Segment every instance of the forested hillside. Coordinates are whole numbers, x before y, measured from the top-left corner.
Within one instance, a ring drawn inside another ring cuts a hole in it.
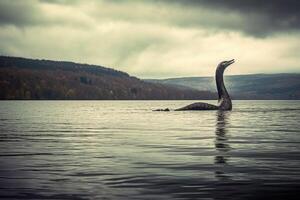
[[[183,89],[156,83],[151,83],[145,82],[135,77],[130,76],[126,73],[100,66],[57,61],[27,59],[23,58],[0,56],[0,99],[63,99],[82,99],[86,100],[90,99],[109,100],[130,100],[135,99],[139,100],[154,99],[213,99],[216,97],[215,93],[204,91],[200,91],[193,89]]]
[[[225,76],[225,84],[231,96],[235,99],[285,99],[289,100],[296,99],[300,99],[300,74],[291,74],[259,74],[241,75]],[[215,82],[214,77],[186,77],[182,78],[158,79],[146,80],[153,83],[160,83],[162,84],[180,87],[191,88],[199,90],[205,90],[213,92],[216,92],[216,86]]]

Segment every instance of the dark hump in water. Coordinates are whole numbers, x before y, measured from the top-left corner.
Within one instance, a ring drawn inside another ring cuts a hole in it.
[[[194,103],[181,108],[174,110],[177,111],[193,110],[218,110],[218,106],[213,105],[211,104],[199,102],[196,103]]]

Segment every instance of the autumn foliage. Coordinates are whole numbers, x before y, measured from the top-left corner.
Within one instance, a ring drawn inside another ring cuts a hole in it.
[[[155,100],[164,99],[168,100],[173,99],[210,99],[215,98],[215,94],[205,91],[201,91],[190,89],[181,89],[156,83],[151,83],[145,82],[135,77],[130,76],[126,73],[114,70],[106,67],[68,62],[53,61],[45,60],[37,60],[21,58],[0,56],[0,99],[49,99],[53,100],[57,99],[68,100],[128,100]]]

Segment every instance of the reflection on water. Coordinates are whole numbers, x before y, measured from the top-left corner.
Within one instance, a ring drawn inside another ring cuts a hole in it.
[[[235,101],[233,112],[202,111],[172,112],[152,112],[153,109],[161,107],[177,108],[192,103],[189,101],[1,101],[0,109],[0,198],[5,199],[150,199],[289,199],[299,196],[300,174],[300,125],[300,101]]]
[[[226,165],[226,163],[229,158],[227,152],[230,151],[230,146],[228,143],[227,127],[229,123],[230,117],[230,112],[226,111],[217,111],[216,114],[217,114],[216,121],[216,128],[215,132],[216,136],[215,141],[215,147],[218,153],[215,157],[215,164],[221,166]],[[214,173],[216,173],[216,177],[222,179],[227,178],[224,169],[220,168],[218,168],[218,170]]]

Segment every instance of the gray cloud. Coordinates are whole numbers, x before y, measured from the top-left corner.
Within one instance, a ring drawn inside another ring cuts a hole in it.
[[[92,4],[96,7],[109,6],[108,8],[103,7],[99,9],[101,11],[95,11],[96,20],[102,20],[106,18],[111,18],[141,22],[155,23],[165,23],[173,26],[190,27],[204,27],[213,31],[239,31],[252,36],[259,37],[264,37],[279,33],[300,31],[300,1],[292,0],[274,0],[270,1],[252,0],[229,0],[225,1],[217,0],[150,0],[146,1],[132,0],[107,0],[93,1],[67,0],[30,0],[18,1],[2,0],[0,3],[0,24],[12,24],[17,26],[36,25],[54,23],[70,23],[61,19],[56,21],[44,13],[40,5],[45,3],[55,5],[62,5],[68,7],[72,7],[81,4]],[[77,13],[73,13],[75,20]],[[128,9],[130,5],[132,9]]]
[[[275,2],[273,6],[257,1],[243,1],[245,5],[233,0],[228,0],[225,5],[222,1],[193,1],[189,0],[181,1],[172,0],[168,1],[112,0],[92,0],[88,1],[54,0],[32,0],[16,1],[2,0],[0,5],[0,32],[0,54],[60,60],[67,60],[104,65],[116,68],[137,76],[150,78],[157,77],[206,75],[213,74],[215,65],[221,60],[232,58],[237,59],[239,67],[230,69],[231,74],[274,72],[288,72],[299,71],[300,57],[295,51],[299,49],[300,35],[297,24],[298,16],[294,7],[289,13],[286,7],[278,14],[279,4]]]
[[[219,28],[234,29],[242,31],[247,34],[259,37],[265,36],[276,33],[281,32],[300,31],[300,1],[296,0],[274,0],[270,1],[254,0],[225,0],[227,1],[219,0],[187,0],[183,1],[179,0],[164,0],[164,2],[172,4],[179,4],[186,7],[197,7],[202,8],[204,7],[211,10],[211,12],[220,12],[225,19],[226,17],[232,13],[236,13],[238,15],[242,18],[243,23],[237,24],[233,21],[226,24],[219,23],[211,24],[211,25]]]
[[[21,1],[1,0],[0,3],[0,25],[7,25],[12,24],[18,26],[23,26],[31,24],[38,23],[39,19],[38,17],[40,13],[40,12],[37,6],[37,1],[31,0]]]

